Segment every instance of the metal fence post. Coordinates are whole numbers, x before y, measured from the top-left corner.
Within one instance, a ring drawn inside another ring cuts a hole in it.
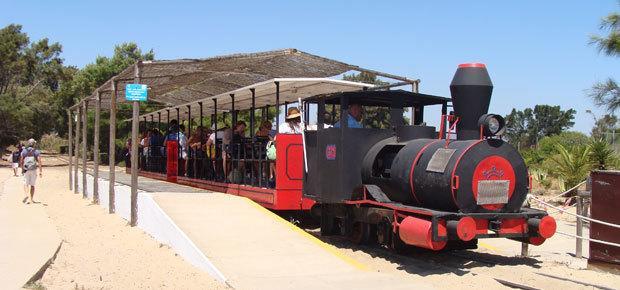
[[[521,257],[528,257],[529,253],[529,244],[527,243],[521,243]]]
[[[576,235],[578,236],[576,239],[576,247],[575,256],[578,258],[582,258],[582,238],[579,238],[582,236],[583,230],[583,221],[581,217],[583,211],[582,208],[583,204],[582,199],[582,197],[577,195],[575,198],[576,198],[576,214],[578,215],[576,218]]]

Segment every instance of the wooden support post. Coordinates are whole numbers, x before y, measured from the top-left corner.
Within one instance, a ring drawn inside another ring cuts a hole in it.
[[[81,131],[80,133],[81,121],[81,117],[82,111],[80,106],[79,105],[76,109],[76,121],[75,144],[75,156],[74,179],[74,193],[76,194],[78,193],[79,167],[79,154],[80,148],[79,150],[80,142],[80,137]]]
[[[98,186],[99,174],[99,164],[100,158],[99,154],[100,128],[100,110],[101,106],[100,93],[98,90],[96,93],[95,108],[94,131],[93,154],[93,161],[94,165],[93,172],[93,203],[99,204],[99,190]]]
[[[82,168],[82,180],[83,184],[82,191],[83,198],[87,197],[87,144],[88,146],[87,138],[87,119],[88,105],[88,101],[84,101],[82,104],[83,108],[82,117],[82,135],[83,133],[82,140]]]
[[[576,258],[582,258],[582,241],[581,237],[583,233],[583,221],[581,217],[577,216],[576,219],[576,235],[578,236],[576,239],[576,249],[575,254]],[[578,215],[582,215],[583,213],[582,206],[583,208],[583,197],[579,196],[576,196],[576,214]]]
[[[138,174],[139,161],[138,150],[139,138],[138,140],[139,120],[139,107],[140,105],[138,101],[133,101],[132,130],[131,134],[132,138],[131,149],[131,213],[130,226],[137,226],[137,196]],[[134,83],[139,84],[140,82],[140,62],[135,64],[134,71]]]
[[[117,96],[116,85],[116,81],[113,77],[111,84],[110,112],[109,123],[109,149],[108,153],[109,159],[109,201],[108,208],[110,214],[115,213],[115,152],[116,130],[116,100]]]
[[[68,149],[69,171],[69,189],[73,191],[73,135],[73,123],[71,110],[67,109],[66,112],[67,112],[68,128]]]

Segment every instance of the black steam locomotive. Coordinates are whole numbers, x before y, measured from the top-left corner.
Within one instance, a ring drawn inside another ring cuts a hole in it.
[[[460,64],[450,86],[452,99],[400,90],[369,90],[316,96],[305,100],[306,113],[312,105],[316,105],[317,127],[315,131],[305,130],[306,166],[303,183],[303,196],[316,200],[320,207],[322,235],[343,234],[360,243],[373,241],[398,249],[414,246],[438,251],[447,247],[476,248],[478,238],[505,237],[538,246],[555,233],[556,221],[544,211],[521,207],[532,184],[524,160],[516,149],[500,138],[506,126],[502,116],[487,113],[493,87],[484,63]],[[343,120],[349,114],[348,109],[351,104],[389,108],[389,129],[349,128],[347,122],[342,122],[342,128],[329,127],[329,121],[339,114]],[[439,129],[423,124],[424,108],[430,105],[442,105],[441,125]],[[404,124],[403,109],[409,106],[414,112],[412,125]],[[448,114],[451,101],[453,113]]]

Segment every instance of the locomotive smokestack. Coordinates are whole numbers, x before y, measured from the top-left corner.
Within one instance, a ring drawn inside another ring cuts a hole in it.
[[[460,118],[456,128],[457,132],[457,136],[458,140],[478,139],[480,135],[480,130],[478,126],[478,121],[480,117],[488,112],[493,86],[485,65],[481,63],[467,63],[465,64],[460,64],[454,76],[450,86],[453,107],[455,115]]]

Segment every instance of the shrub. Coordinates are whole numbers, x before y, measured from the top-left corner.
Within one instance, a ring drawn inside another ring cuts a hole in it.
[[[568,149],[563,144],[556,144],[556,151],[559,153],[549,159],[556,165],[553,171],[563,182],[565,188],[570,188],[576,185],[585,179],[592,168],[592,163],[590,159],[591,151],[590,146],[575,146]]]
[[[608,142],[602,139],[598,139],[591,142],[590,147],[590,160],[593,164],[596,169],[604,170],[609,169],[615,168],[615,166],[618,162],[618,158],[614,151],[611,147]]]
[[[64,138],[59,137],[57,133],[53,133],[49,134],[46,134],[42,136],[40,141],[39,144],[39,149],[54,153],[59,153],[60,151],[60,147],[63,146],[67,145],[67,140],[63,139]]]

